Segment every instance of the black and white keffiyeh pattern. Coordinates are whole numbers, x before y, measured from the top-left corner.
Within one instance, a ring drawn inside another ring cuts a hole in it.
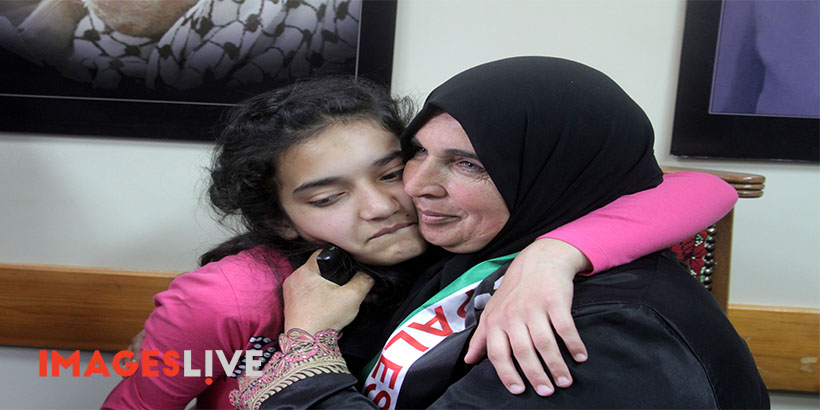
[[[266,82],[280,83],[318,72],[350,71],[355,63],[362,0],[200,0],[187,10],[167,31],[156,37],[135,37],[113,30],[90,8],[77,25],[66,63],[58,66],[63,75],[74,80],[90,84],[99,89],[114,89],[126,81],[153,89],[169,88],[188,91],[209,83],[231,88]]]

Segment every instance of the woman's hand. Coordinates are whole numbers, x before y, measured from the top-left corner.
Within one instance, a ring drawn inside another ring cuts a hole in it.
[[[299,328],[313,334],[321,330],[330,329],[340,330],[355,319],[361,303],[374,284],[374,279],[360,271],[343,287],[321,277],[316,258],[322,250],[316,250],[306,263],[293,272],[284,282],[283,289],[285,308],[285,329]]]
[[[587,351],[577,332],[570,312],[574,287],[572,280],[577,273],[591,270],[591,263],[579,250],[565,242],[553,239],[539,239],[522,251],[510,265],[501,284],[488,303],[482,315],[477,329],[470,343],[465,362],[476,363],[482,359],[485,353],[493,364],[500,379],[511,393],[518,394],[525,390],[525,386],[512,361],[511,351],[526,377],[539,395],[548,396],[554,392],[554,388],[539,359],[540,355],[558,387],[569,387],[572,383],[572,378],[560,352],[553,330],[558,334],[575,360],[580,363],[587,359]]]

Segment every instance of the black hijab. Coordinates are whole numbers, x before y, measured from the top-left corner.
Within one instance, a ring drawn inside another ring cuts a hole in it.
[[[656,186],[662,181],[662,174],[653,155],[653,129],[644,112],[617,84],[601,72],[576,62],[550,57],[516,57],[483,64],[458,74],[434,90],[401,137],[402,147],[407,153],[410,140],[421,127],[437,113],[446,111],[460,123],[510,211],[510,219],[489,244],[475,253],[449,255],[420,274],[412,291],[392,320],[397,322],[472,266],[482,261],[520,251],[539,236],[607,204],[621,196]]]

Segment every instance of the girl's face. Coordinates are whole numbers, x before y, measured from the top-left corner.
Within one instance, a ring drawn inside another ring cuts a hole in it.
[[[411,198],[403,191],[402,174],[404,168],[398,138],[371,121],[361,120],[330,125],[318,134],[282,153],[277,164],[279,196],[283,207],[290,220],[284,236],[293,240],[298,236],[311,242],[332,243],[347,251],[358,261],[375,265],[392,265],[419,255],[425,251],[427,245],[419,233],[416,213]]]

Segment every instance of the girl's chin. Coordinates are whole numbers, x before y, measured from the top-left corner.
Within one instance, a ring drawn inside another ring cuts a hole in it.
[[[414,240],[400,241],[378,252],[361,257],[355,258],[364,263],[379,266],[388,266],[398,264],[406,261],[421,255],[427,250],[428,244],[419,236],[415,236]]]

